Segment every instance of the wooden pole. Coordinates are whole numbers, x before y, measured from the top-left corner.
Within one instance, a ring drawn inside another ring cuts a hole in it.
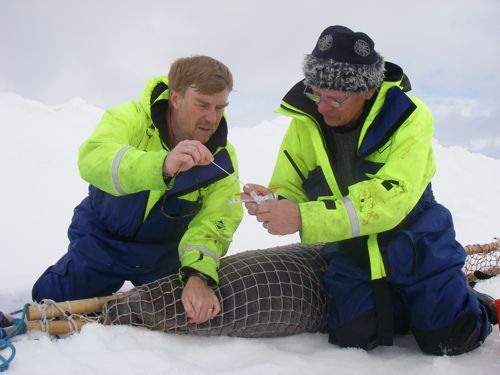
[[[466,251],[467,254],[486,253],[487,253],[500,250],[500,240],[495,240],[497,241],[485,244],[475,244],[467,245],[464,247]]]
[[[74,319],[72,321],[64,320],[49,321],[44,324],[43,322],[39,321],[30,321],[26,322],[26,327],[27,331],[40,331],[45,332],[51,335],[59,335],[72,333],[76,332],[80,332],[81,328],[84,324],[89,323],[89,321]]]
[[[26,331],[40,331],[45,332],[51,335],[59,335],[77,332],[80,332],[81,328],[84,324],[90,323],[91,321],[80,320],[78,319],[74,319],[70,322],[69,320],[64,320],[48,321],[45,323],[39,320],[37,321],[26,321]],[[17,327],[15,326],[11,326],[4,328],[7,334],[14,332]]]
[[[111,296],[99,297],[54,303],[33,304],[29,306],[26,315],[26,321],[34,321],[44,319],[50,319],[56,317],[60,317],[67,314],[79,314],[96,312],[100,312],[102,308],[108,301],[119,298],[119,294]]]

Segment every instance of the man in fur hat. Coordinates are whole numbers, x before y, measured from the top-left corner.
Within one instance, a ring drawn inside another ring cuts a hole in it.
[[[344,347],[359,347],[368,350],[380,345],[392,345],[394,333],[412,332],[422,351],[437,355],[457,355],[477,348],[486,338],[498,320],[494,299],[470,290],[461,269],[466,257],[463,247],[456,240],[450,211],[435,201],[430,181],[435,172],[435,162],[432,148],[433,118],[425,103],[406,93],[410,88],[409,81],[399,66],[385,61],[374,48],[374,43],[369,36],[342,26],[330,26],[322,32],[311,54],[306,55],[303,65],[304,79],[291,88],[284,98],[278,112],[293,119],[283,140],[270,184],[278,186],[279,199],[245,205],[270,234],[283,235],[300,231],[301,241],[307,243],[326,242],[324,250],[330,261],[330,265],[322,280],[330,295],[329,341]],[[269,191],[260,185],[245,186],[246,201],[256,194],[266,195]]]

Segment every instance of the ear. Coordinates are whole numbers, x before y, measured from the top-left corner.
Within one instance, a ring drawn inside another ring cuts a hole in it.
[[[171,90],[170,93],[169,101],[171,106],[176,109],[178,108],[179,98],[179,94],[177,91]]]
[[[373,96],[375,93],[376,89],[373,88],[371,89],[367,92],[364,95],[364,99],[367,100],[371,100]]]

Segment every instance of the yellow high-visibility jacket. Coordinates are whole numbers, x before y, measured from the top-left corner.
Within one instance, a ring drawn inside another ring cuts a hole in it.
[[[403,92],[401,82],[403,75],[399,67],[393,66],[395,73],[386,78],[379,90],[370,109],[363,122],[357,147],[356,182],[348,187],[348,194],[343,196],[336,180],[335,172],[332,168],[319,123],[322,119],[314,103],[303,96],[304,86],[301,81],[289,91],[277,112],[292,118],[289,128],[282,142],[270,184],[281,186],[277,194],[299,204],[302,223],[301,240],[305,243],[342,241],[361,236],[368,236],[367,241],[373,279],[383,277],[385,273],[378,246],[377,234],[393,229],[404,220],[422,196],[435,172],[435,162],[432,147],[433,119],[428,107],[418,99]]]
[[[181,267],[188,267],[203,273],[218,282],[217,272],[220,258],[226,253],[233,235],[243,216],[242,206],[228,203],[229,199],[239,192],[237,157],[234,148],[227,141],[227,127],[225,117],[221,120],[218,129],[206,144],[215,156],[233,175],[228,176],[213,166],[197,167],[181,173],[167,182],[163,175],[163,162],[170,150],[167,145],[165,114],[168,107],[169,94],[167,77],[156,77],[148,82],[139,101],[132,101],[105,112],[94,132],[81,146],[79,152],[79,166],[81,177],[91,184],[90,194],[95,214],[107,229],[110,236],[116,236],[119,241],[134,241],[134,234],[152,224],[147,220],[155,205],[164,204],[165,197],[178,205],[199,202],[199,212],[188,220],[172,221],[172,227],[178,224],[183,228],[172,228],[172,237],[165,233],[161,240],[168,246],[178,246]],[[147,247],[148,241],[159,242],[152,234],[150,239],[141,239]]]

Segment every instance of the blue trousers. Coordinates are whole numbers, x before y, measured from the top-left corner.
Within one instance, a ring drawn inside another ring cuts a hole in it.
[[[190,219],[169,219],[164,216],[159,202],[151,211],[146,221],[142,223],[143,210],[138,203],[140,214],[135,215],[131,204],[121,206],[113,202],[113,216],[106,211],[107,217],[100,213],[97,199],[87,198],[76,208],[68,233],[70,241],[67,253],[41,275],[34,285],[32,291],[33,300],[51,299],[57,301],[80,299],[109,295],[119,290],[125,281],[129,280],[135,285],[140,285],[178,272],[180,265],[178,255],[178,244]],[[107,204],[110,198],[105,197],[102,204]],[[128,196],[123,199],[133,200]]]
[[[380,326],[387,317],[391,318],[392,333],[412,332],[420,348],[425,352],[437,355],[452,355],[464,353],[478,347],[491,331],[485,310],[478,302],[476,297],[467,287],[467,282],[462,270],[466,255],[462,246],[456,242],[451,215],[443,206],[436,204],[422,212],[416,221],[407,228],[397,230],[381,248],[388,273],[385,283],[386,291],[385,309],[380,309],[377,290],[380,286],[372,281],[366,249],[362,244],[366,239],[360,238],[353,242],[359,246],[340,246],[336,244],[329,244],[324,248],[330,258],[329,268],[322,279],[331,296],[329,322],[330,342],[346,347],[360,347],[368,350],[380,344],[387,345],[386,341],[380,340]]]
[[[55,265],[51,266],[42,274],[34,285],[32,291],[32,297],[35,302],[44,299],[51,299],[57,301],[64,301],[110,295],[119,290],[126,280],[130,280],[135,285],[141,285],[178,272],[179,268],[178,256],[176,251],[171,254],[166,254],[158,260],[158,263],[149,265],[140,265],[129,262],[124,254],[112,248],[97,238],[90,236],[71,243],[69,250]]]

